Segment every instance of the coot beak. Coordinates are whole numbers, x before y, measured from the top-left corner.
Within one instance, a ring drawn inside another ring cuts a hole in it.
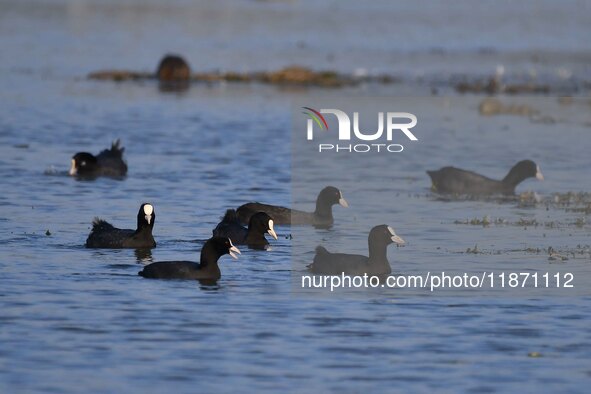
[[[269,220],[268,224],[269,228],[267,232],[275,239],[277,240],[278,238],[273,228],[273,220]]]
[[[154,209],[152,205],[148,203],[147,202],[144,206],[143,210],[145,215],[145,219],[150,226],[152,217],[154,210]]]
[[[392,227],[388,226],[388,229],[391,235],[391,238],[392,242],[397,243],[395,244],[401,245],[405,244],[405,242],[402,238],[395,234],[394,230]]]
[[[544,179],[544,177],[539,167],[540,166],[537,166],[536,179],[541,180],[539,181],[543,181]]]
[[[71,161],[71,167],[69,171],[69,175],[71,176],[75,176],[77,174],[77,170],[76,166],[75,161],[73,158]]]
[[[343,197],[341,192],[339,192],[340,196],[339,201],[338,201],[340,205],[346,208],[350,207],[349,206],[347,202]]]
[[[231,240],[229,240],[231,247],[230,247],[228,252],[232,258],[236,259],[238,258],[236,254],[241,254],[240,250],[232,244]]]
[[[405,243],[405,242],[402,238],[397,235],[393,235],[391,238],[391,240],[395,243],[399,245],[404,245]]]

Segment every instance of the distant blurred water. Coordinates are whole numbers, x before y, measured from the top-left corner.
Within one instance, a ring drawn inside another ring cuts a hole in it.
[[[558,79],[572,75],[579,81],[589,77],[589,2],[524,2],[520,3],[474,2],[392,5],[383,1],[360,5],[352,2],[221,2],[1,1],[0,6],[0,164],[0,392],[25,392],[220,391],[253,390],[326,391],[551,391],[584,392],[590,375],[589,298],[527,299],[403,297],[393,292],[369,292],[363,297],[301,297],[293,292],[290,229],[280,228],[271,252],[244,251],[239,260],[221,259],[222,278],[217,288],[202,288],[194,282],[147,281],[137,276],[142,262],[198,258],[199,249],[225,210],[251,200],[291,205],[291,114],[293,103],[344,96],[417,95],[426,93],[410,83],[385,88],[366,86],[333,91],[249,85],[196,85],[183,94],[162,94],[154,83],[99,83],[83,79],[88,72],[104,68],[153,69],[163,52],[175,51],[186,55],[194,69],[267,70],[293,63],[348,71],[391,72],[412,78],[425,74],[433,78],[455,73],[490,74],[500,62],[512,73],[535,73]],[[517,135],[502,156],[495,156],[455,118],[428,133],[408,162],[387,168],[385,187],[391,188],[396,204],[396,227],[410,245],[390,251],[397,269],[410,270],[423,259],[496,264],[496,255],[466,256],[460,253],[476,239],[490,239],[483,247],[505,251],[524,236],[525,246],[572,248],[589,240],[588,216],[485,202],[441,202],[429,195],[425,170],[451,163],[499,176],[506,171],[506,162],[527,150],[540,162],[549,182],[523,185],[546,197],[555,192],[589,191],[589,137],[583,132],[552,136],[552,129],[540,125],[545,144],[537,144],[533,128],[523,135],[500,116],[482,128],[500,130],[499,140]],[[151,200],[157,213],[155,236],[159,246],[146,256],[130,250],[88,250],[83,247],[93,216],[100,216],[121,227],[133,227],[139,203]],[[80,182],[65,176],[71,155],[82,149],[97,153],[117,137],[123,141],[130,170],[128,179]],[[585,225],[548,230],[551,240],[544,242],[541,229],[525,230],[515,227],[480,228],[451,222],[486,215],[568,221],[583,217]],[[362,212],[362,197],[344,188],[351,210],[335,208],[337,224],[333,230],[311,233],[323,242],[350,229],[352,220]],[[468,137],[465,144],[438,146],[438,130],[448,142],[458,131]],[[563,265],[586,271],[590,259],[582,254]],[[523,254],[528,264],[549,265],[546,254]],[[578,102],[564,111],[578,111],[583,118],[589,108]],[[478,97],[466,114],[475,122]],[[296,202],[304,209],[313,202],[313,196]],[[347,246],[364,245],[364,240],[356,237]],[[514,252],[502,264],[520,260]],[[528,352],[541,352],[542,358],[528,358]],[[558,150],[547,148],[554,137]]]
[[[398,3],[387,1],[360,2],[335,0],[317,1],[310,0],[282,1],[226,0],[211,2],[193,2],[185,0],[159,1],[34,0],[16,1],[1,0],[0,5],[0,46],[6,54],[0,67],[1,72],[39,73],[46,77],[69,79],[100,69],[120,68],[147,71],[155,69],[159,58],[166,52],[182,53],[196,70],[250,71],[274,69],[293,64],[352,73],[385,73],[408,79],[445,80],[455,75],[481,76],[493,74],[499,65],[504,66],[506,75],[532,79],[538,81],[587,81],[591,78],[590,1],[572,0],[556,2],[551,0],[514,2],[489,0],[476,2],[465,0],[451,2],[429,1]]]

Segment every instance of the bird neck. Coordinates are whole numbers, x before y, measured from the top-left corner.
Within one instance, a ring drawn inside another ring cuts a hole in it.
[[[369,261],[387,261],[387,246],[384,242],[374,241],[368,239],[369,249]]]
[[[145,222],[141,220],[138,217],[138,226],[134,234],[135,235],[143,234],[144,235],[151,236],[152,234],[153,222],[149,225]]]
[[[204,269],[219,270],[217,262],[220,256],[213,246],[208,242],[206,242],[201,251],[200,260],[200,268]]]
[[[246,244],[249,245],[256,244],[265,245],[269,244],[265,237],[263,232],[259,229],[251,228],[249,225],[249,227],[246,238]]]
[[[503,177],[502,183],[509,185],[513,187],[516,186],[527,178],[528,178],[528,176],[524,176],[523,173],[518,170],[517,167],[513,167],[505,177],[504,179]]]
[[[315,215],[328,218],[332,218],[332,204],[329,202],[323,199],[321,195],[319,195],[317,199],[316,204]]]
[[[151,232],[154,225],[155,219],[154,217],[149,225],[142,215],[138,215],[137,220],[137,232],[143,231],[147,231]]]

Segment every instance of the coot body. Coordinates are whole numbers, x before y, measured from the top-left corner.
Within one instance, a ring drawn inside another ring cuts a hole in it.
[[[435,171],[426,171],[432,181],[432,189],[437,192],[443,194],[489,195],[499,194],[506,195],[511,195],[515,194],[515,189],[517,185],[526,179],[534,177],[540,180],[544,179],[538,165],[530,160],[524,160],[519,162],[512,168],[504,179],[500,180],[495,180],[473,172],[453,167],[444,167]]]
[[[274,219],[264,212],[259,212],[250,217],[248,228],[243,227],[238,220],[235,210],[229,208],[226,212],[222,220],[213,231],[213,236],[217,236],[230,238],[235,245],[246,245],[252,249],[266,249],[269,244],[264,235],[269,233],[273,238],[278,239],[273,227],[274,225]]]
[[[153,237],[152,232],[155,221],[155,212],[153,206],[148,203],[143,203],[139,209],[137,217],[137,230],[116,228],[106,221],[96,218],[93,222],[93,227],[86,241],[86,248],[134,248],[138,249],[155,247],[156,243]]]
[[[81,152],[77,153],[72,157],[69,175],[81,178],[94,178],[102,176],[118,178],[123,177],[127,174],[127,165],[123,159],[123,155],[125,148],[120,146],[120,139],[114,141],[110,149],[105,149],[95,156],[87,152]]]
[[[234,246],[229,238],[217,237],[212,237],[206,242],[202,248],[199,262],[183,261],[171,261],[157,262],[147,265],[137,274],[143,277],[154,279],[181,279],[204,280],[216,280],[221,278],[221,272],[218,265],[218,259],[225,254],[229,254],[235,259],[237,258],[236,253],[240,255],[240,251]]]
[[[237,214],[239,221],[243,224],[248,223],[251,216],[258,212],[264,212],[273,218],[275,224],[286,225],[302,225],[331,226],[334,221],[332,210],[332,205],[339,204],[344,207],[348,207],[348,203],[343,197],[341,192],[338,188],[331,186],[327,186],[319,193],[316,203],[316,208],[314,212],[307,212],[284,207],[254,202],[248,203],[241,206],[237,209]]]
[[[310,271],[317,274],[332,275],[340,275],[342,274],[355,276],[360,275],[386,275],[392,272],[387,256],[387,246],[392,243],[401,245],[405,243],[403,239],[397,235],[392,227],[385,225],[380,225],[373,228],[370,232],[368,238],[369,256],[354,254],[336,253],[332,253],[322,246],[317,247],[315,256],[312,264],[308,265]]]

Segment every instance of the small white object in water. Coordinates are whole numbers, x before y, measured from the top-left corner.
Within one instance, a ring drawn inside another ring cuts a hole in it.
[[[353,75],[356,77],[366,77],[368,74],[368,70],[364,68],[358,68],[354,70]]]
[[[502,65],[497,65],[495,75],[496,73],[496,79],[498,80],[504,75],[505,71],[505,67]]]
[[[558,67],[557,73],[558,77],[562,79],[569,79],[571,78],[573,74],[572,71],[564,67],[560,67],[559,69]]]
[[[47,168],[44,172],[44,175],[54,175],[58,173],[57,168],[56,170],[55,166],[51,165],[51,166]]]

